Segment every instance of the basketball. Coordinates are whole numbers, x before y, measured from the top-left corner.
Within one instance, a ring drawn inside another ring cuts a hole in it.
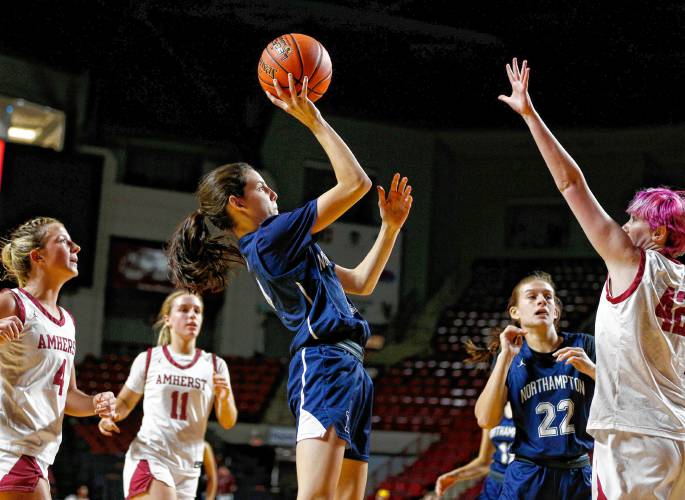
[[[332,75],[332,64],[329,54],[322,44],[315,39],[307,35],[294,33],[280,36],[270,42],[262,52],[258,66],[258,77],[260,85],[264,90],[278,98],[272,79],[277,79],[284,92],[289,94],[288,73],[292,73],[294,78],[296,91],[300,92],[304,77],[308,76],[308,98],[313,102],[318,100],[328,89]]]

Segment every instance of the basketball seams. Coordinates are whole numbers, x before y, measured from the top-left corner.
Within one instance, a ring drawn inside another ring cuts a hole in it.
[[[324,46],[317,40],[305,35],[298,35],[305,38],[302,43],[307,42],[310,38],[318,46],[318,52],[315,66],[309,79],[316,78],[318,72],[322,70],[327,64],[330,69],[327,74],[314,83],[310,82],[308,86],[308,92],[316,99],[311,99],[314,101],[323,96],[327,89],[332,75],[332,66],[327,52]],[[258,80],[264,91],[276,95],[272,76],[262,67],[273,65],[277,75],[279,70],[286,74],[294,72],[288,71],[270,49],[273,41],[263,51],[258,66]],[[292,50],[297,50],[297,60],[300,65],[300,76],[293,74],[294,83],[301,88],[305,74],[304,59],[299,42],[293,33],[281,35],[284,43],[292,43]],[[289,93],[287,87],[287,82],[283,83],[280,78],[277,78],[284,92]],[[311,52],[313,43],[303,45]],[[324,90],[317,90],[320,86]],[[263,55],[268,53],[268,58]]]
[[[322,60],[323,58],[323,52],[321,44],[317,41],[318,54],[316,63],[311,75],[312,78],[316,75],[319,68]],[[317,86],[319,82],[315,83],[317,84],[312,85],[312,89],[313,88]]]
[[[291,38],[293,43],[294,43],[294,48],[297,49],[297,55],[300,65],[300,75],[298,79],[296,79],[300,81],[303,79],[304,73],[304,62],[302,58],[301,52],[299,44],[293,34],[289,34],[290,38]]]
[[[292,71],[289,71],[278,62],[271,52],[268,49],[264,51],[269,55],[269,56],[274,63],[283,71],[284,71],[286,75]],[[301,81],[293,75],[295,82],[301,85]],[[279,83],[283,86],[287,87],[287,82],[286,80],[285,84],[280,82],[280,80],[279,79]]]

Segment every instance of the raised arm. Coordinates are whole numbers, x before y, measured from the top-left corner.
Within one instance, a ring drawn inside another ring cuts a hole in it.
[[[358,295],[368,295],[374,290],[391,254],[397,237],[408,216],[413,200],[411,193],[411,186],[407,184],[408,180],[405,176],[400,181],[400,174],[396,173],[392,180],[389,192],[386,197],[385,191],[381,186],[377,186],[379,198],[379,206],[382,222],[376,241],[364,259],[353,269],[349,269],[336,265],[335,271],[345,292]]]
[[[312,132],[325,151],[332,165],[338,184],[318,197],[317,204],[317,220],[311,230],[313,234],[323,230],[342,215],[368,192],[371,187],[371,181],[357,161],[354,155],[344,142],[330,125],[325,121],[316,107],[307,97],[308,77],[304,78],[301,94],[297,95],[293,76],[288,74],[290,96],[282,90],[276,79],[274,85],[279,98],[266,93],[272,103],[298,120]]]
[[[500,335],[501,350],[497,357],[493,370],[486,384],[475,405],[475,414],[480,428],[489,429],[494,427],[501,421],[508,394],[506,383],[507,375],[513,359],[520,350],[522,343],[522,339],[526,332],[510,324]]]
[[[639,265],[640,257],[640,250],[636,248],[619,224],[610,217],[595,198],[588,185],[580,168],[553,135],[534,108],[528,90],[530,69],[525,60],[520,68],[515,57],[511,65],[507,64],[506,69],[512,89],[511,96],[500,95],[499,99],[507,104],[524,119],[543,158],[557,186],[592,245],[605,262],[615,285],[621,288],[621,283],[628,279],[626,286],[632,281]]]

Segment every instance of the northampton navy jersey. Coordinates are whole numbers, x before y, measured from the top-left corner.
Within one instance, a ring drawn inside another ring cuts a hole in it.
[[[585,432],[594,390],[594,380],[565,362],[557,362],[551,353],[540,353],[532,351],[524,339],[520,352],[515,356],[507,376],[508,397],[512,407],[516,429],[516,436],[511,449],[514,454],[533,459],[550,458],[577,457],[592,449],[593,439]],[[558,349],[566,347],[582,347],[591,360],[595,362],[595,350],[594,337],[578,333],[561,333],[562,342]]]
[[[335,266],[316,243],[310,232],[317,218],[317,200],[312,200],[299,209],[274,216],[265,220],[257,230],[242,237],[239,242],[240,251],[266,300],[286,327],[296,335],[290,345],[291,354],[295,353],[300,347],[351,340],[364,347],[370,333],[369,326],[346,296],[335,272]]]
[[[492,456],[492,462],[490,466],[491,470],[499,473],[504,474],[508,465],[514,457],[510,450],[516,433],[516,429],[513,420],[503,416],[500,422],[496,427],[489,430],[489,436],[495,450]]]

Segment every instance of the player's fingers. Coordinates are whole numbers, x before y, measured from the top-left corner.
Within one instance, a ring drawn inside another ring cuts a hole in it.
[[[288,87],[290,92],[290,96],[292,97],[297,96],[297,94],[295,86],[295,81],[294,77],[292,73],[288,73]]]
[[[514,57],[512,63],[512,67],[514,76],[516,80],[519,80],[520,78],[520,72],[518,64],[517,58]]]
[[[506,68],[507,75],[511,84],[513,84],[515,81],[514,75],[511,67],[509,63],[508,65],[507,63]]]
[[[385,191],[383,187],[379,185],[376,186],[379,199],[379,205],[385,202],[386,198],[385,195]]]
[[[524,91],[527,91],[529,78],[530,70],[530,68],[526,68],[523,74],[522,82],[524,89]]]
[[[403,193],[406,186],[408,182],[408,178],[406,177],[402,177],[398,187],[398,191],[399,193]]]
[[[397,188],[399,183],[400,175],[399,173],[395,173],[391,181],[390,190],[390,192],[397,191]]]
[[[412,190],[412,186],[408,184],[404,191],[405,201],[407,200],[410,195]]]
[[[308,78],[306,75],[303,80],[301,93],[301,97],[306,99],[307,98],[308,90]]]

